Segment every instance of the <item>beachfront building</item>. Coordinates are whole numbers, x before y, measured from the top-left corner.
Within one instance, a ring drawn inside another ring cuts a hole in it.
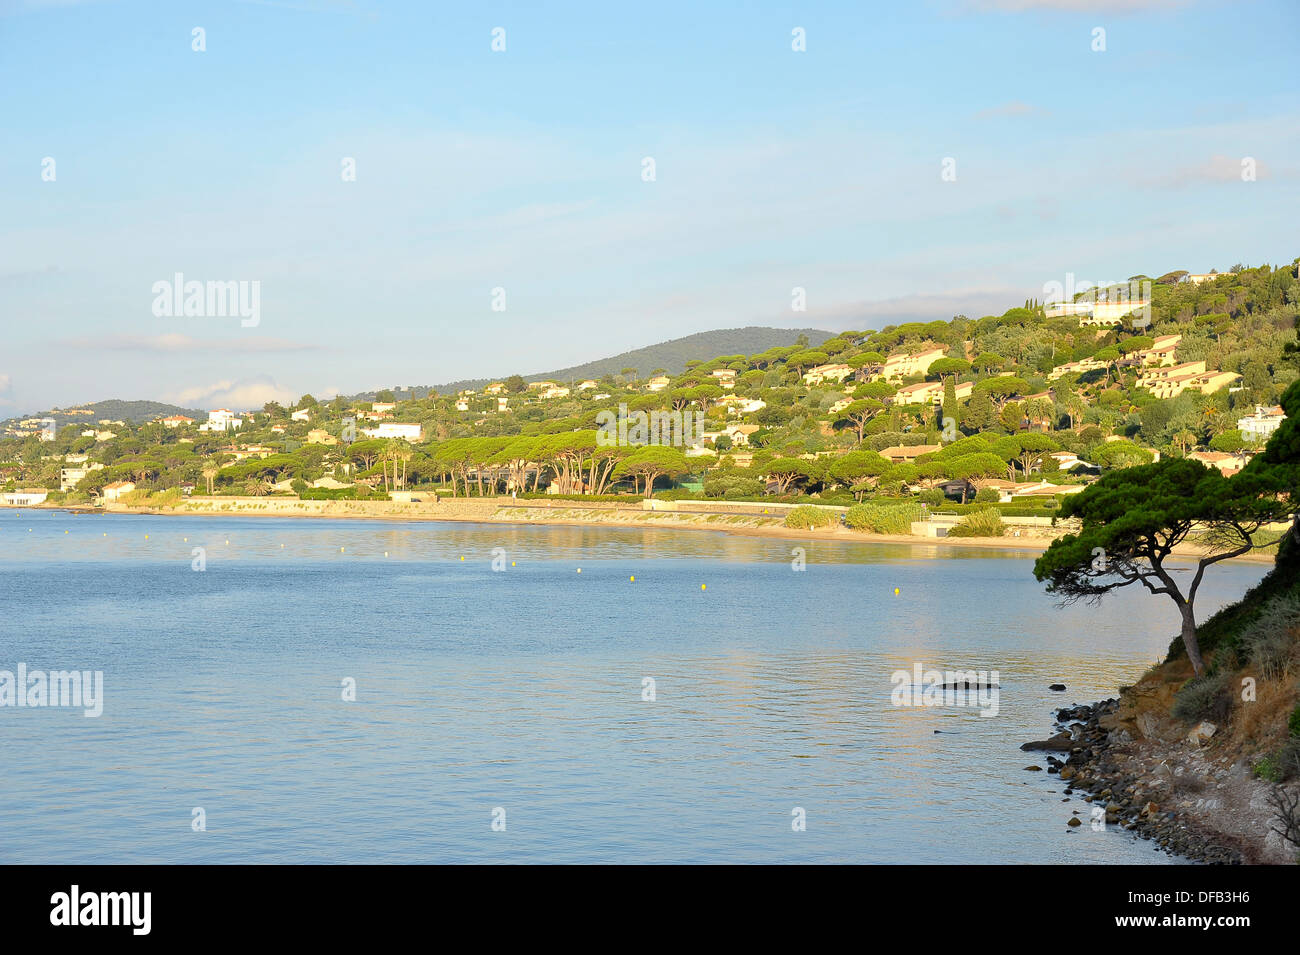
[[[667,376],[661,375],[649,379],[646,386],[648,391],[655,392],[661,391],[668,387],[670,380]]]
[[[338,439],[325,430],[320,428],[310,430],[306,437],[306,442],[310,444],[318,444],[328,446],[336,445],[339,443]]]
[[[734,388],[736,377],[736,371],[726,368],[712,370],[711,374],[715,383],[722,388],[729,390]]]
[[[164,426],[170,429],[174,429],[180,427],[190,425],[194,423],[194,419],[183,415],[171,415],[161,419]]]
[[[34,506],[44,503],[48,496],[48,491],[43,488],[36,489],[22,489],[3,493],[4,504],[12,506]]]
[[[66,492],[74,489],[76,485],[90,473],[104,468],[103,464],[98,462],[82,466],[75,466],[60,468],[60,490]]]
[[[371,406],[371,411],[382,413],[390,413],[394,411],[396,407],[396,402],[374,401]]]
[[[598,383],[594,380],[588,379],[579,383],[578,388],[579,391],[593,390],[598,387]]]
[[[311,417],[311,410],[307,408],[304,408],[293,411],[290,416],[292,421],[299,422],[308,422]]]
[[[134,482],[126,481],[117,481],[105,485],[101,491],[101,500],[106,503],[110,503],[118,501],[124,496],[136,490],[136,486]]]
[[[997,486],[1000,503],[1010,503],[1014,498],[1021,497],[1038,498],[1081,493],[1087,486],[1082,484],[1072,485],[1058,485],[1043,480],[1038,482],[995,482],[976,481],[981,486]]]
[[[1281,406],[1271,406],[1267,407],[1256,405],[1253,413],[1238,419],[1237,426],[1245,439],[1262,443],[1266,442],[1282,423],[1286,416]]]

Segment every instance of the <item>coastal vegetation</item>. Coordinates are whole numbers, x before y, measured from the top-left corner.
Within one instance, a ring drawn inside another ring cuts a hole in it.
[[[740,340],[766,344],[779,329],[740,329],[678,340],[673,355],[650,367],[576,366],[573,376],[540,381],[517,374],[453,390],[395,389],[323,400],[305,394],[291,407],[273,403],[210,424],[199,413],[133,403],[88,406],[47,412],[58,425],[50,431],[38,417],[8,421],[0,440],[0,488],[44,488],[51,503],[91,503],[105,499],[105,487],[210,495],[365,500],[412,492],[461,497],[617,497],[826,504],[849,509],[861,503],[920,506],[959,515],[958,535],[996,528],[990,511],[1092,519],[1086,505],[1068,503],[1095,482],[1132,488],[1152,474],[1181,474],[1206,490],[1259,456],[1266,434],[1239,425],[1252,414],[1264,422],[1300,372],[1294,341],[1300,290],[1294,266],[1236,268],[1196,285],[1174,272],[1151,280],[1149,318],[1133,314],[1101,326],[1027,302],[998,315],[889,325],[877,331],[805,334],[786,344],[720,354],[704,350]],[[701,417],[703,434],[668,444],[604,443],[599,421],[640,411]],[[878,511],[847,526],[904,525]]]

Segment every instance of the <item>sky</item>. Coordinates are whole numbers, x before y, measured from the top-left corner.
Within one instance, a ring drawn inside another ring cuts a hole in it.
[[[1056,284],[1292,261],[1300,252],[1299,2],[1109,0],[920,0],[914,3],[837,2],[469,3],[314,0],[199,2],[0,0],[0,418],[110,398],[238,408],[389,387],[543,372],[700,331],[757,324],[841,330],[1000,312]],[[259,306],[242,317],[207,308],[207,283],[233,282]],[[175,275],[201,284],[192,314],[168,314]]]

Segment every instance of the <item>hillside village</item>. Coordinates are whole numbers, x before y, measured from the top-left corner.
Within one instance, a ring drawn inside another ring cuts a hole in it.
[[[805,339],[754,354],[702,355],[678,375],[656,367],[569,381],[526,381],[518,375],[448,394],[395,390],[322,402],[306,394],[294,406],[159,416],[144,422],[95,418],[89,408],[62,409],[56,427],[48,417],[10,421],[0,439],[0,481],[5,505],[141,502],[168,496],[215,495],[412,499],[422,494],[603,497],[608,495],[848,504],[864,501],[1050,508],[1105,472],[1168,457],[1186,457],[1231,475],[1242,469],[1285,419],[1277,399],[1300,372],[1295,346],[1300,286],[1295,263],[1201,274],[1175,272],[1149,280],[1150,298],[1140,305],[1094,292],[1049,305],[1027,302],[1000,315],[888,326],[878,331],[844,332],[811,347]],[[651,435],[638,443],[605,442],[598,427],[603,415],[651,421]]]

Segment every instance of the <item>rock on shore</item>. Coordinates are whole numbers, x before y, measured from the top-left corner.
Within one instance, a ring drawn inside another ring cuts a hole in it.
[[[1133,751],[1135,745],[1124,731],[1113,732],[1102,725],[1120,708],[1116,698],[1094,704],[1062,708],[1055,713],[1059,733],[1049,739],[1022,745],[1021,750],[1043,750],[1070,753],[1064,762],[1048,755],[1048,772],[1067,782],[1066,797],[1081,794],[1083,802],[1104,807],[1105,822],[1154,841],[1162,850],[1210,864],[1240,864],[1246,860],[1239,848],[1206,831],[1193,813],[1182,808],[1189,792],[1207,785],[1189,774],[1181,786],[1175,784],[1173,770],[1155,755]],[[1211,797],[1202,796],[1195,804],[1197,810],[1215,810]],[[1069,826],[1079,827],[1077,815],[1064,820]],[[1178,767],[1180,777],[1186,768]]]

